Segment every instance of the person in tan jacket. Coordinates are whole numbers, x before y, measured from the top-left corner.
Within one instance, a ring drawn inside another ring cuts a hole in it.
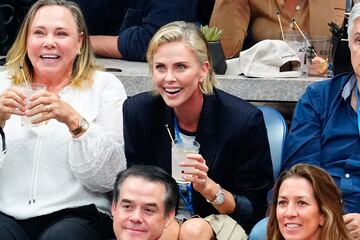
[[[294,29],[296,29],[292,21],[293,17],[301,30],[307,33],[311,36],[316,35],[331,35],[328,24],[330,21],[334,22],[340,26],[344,18],[345,0],[264,0],[260,1],[248,0],[216,0],[212,15],[210,21],[210,26],[216,26],[224,30],[221,40],[222,47],[227,58],[236,57],[242,49],[245,49],[262,40],[267,39],[281,39],[281,32],[278,17],[278,13],[284,31]]]

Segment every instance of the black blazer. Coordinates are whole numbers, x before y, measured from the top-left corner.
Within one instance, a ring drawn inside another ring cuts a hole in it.
[[[214,94],[205,97],[196,135],[196,139],[200,144],[200,153],[204,158],[209,168],[208,176],[233,194],[236,204],[235,212],[231,215],[248,233],[257,221],[264,217],[267,206],[266,196],[273,183],[272,165],[266,129],[261,111],[245,101],[215,88]],[[167,123],[174,137],[173,115],[174,111],[165,104],[161,96],[155,96],[150,91],[128,98],[123,105],[125,149],[128,167],[137,164],[150,164],[162,167],[171,175],[171,141],[165,127]],[[193,197],[194,213],[204,217],[213,213],[219,212],[198,193],[194,192]]]

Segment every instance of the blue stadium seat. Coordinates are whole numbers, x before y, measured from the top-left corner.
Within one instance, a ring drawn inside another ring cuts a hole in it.
[[[276,180],[280,170],[282,161],[283,151],[284,144],[287,133],[287,126],[285,121],[282,115],[278,111],[273,108],[265,106],[257,106],[262,111],[267,131],[270,148],[271,155],[273,167],[273,171],[274,179]],[[268,221],[267,217],[257,223],[253,228],[249,236],[248,240],[266,240],[266,228]]]
[[[282,115],[278,111],[273,108],[265,106],[257,106],[262,111],[265,123],[267,129],[267,133],[269,142],[273,168],[274,179],[276,180],[280,170],[282,160],[284,143],[287,133],[287,126],[285,121]]]

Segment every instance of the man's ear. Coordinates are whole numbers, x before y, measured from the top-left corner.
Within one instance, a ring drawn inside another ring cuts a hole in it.
[[[116,211],[116,206],[117,204],[113,201],[112,200],[111,212],[113,216]]]
[[[175,209],[171,211],[166,215],[166,222],[165,227],[166,229],[175,218]]]

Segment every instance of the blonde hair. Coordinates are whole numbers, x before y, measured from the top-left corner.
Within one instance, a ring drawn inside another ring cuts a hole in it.
[[[73,65],[71,85],[75,87],[86,86],[90,86],[92,83],[92,76],[96,68],[95,57],[91,49],[90,40],[84,18],[78,5],[70,1],[62,0],[38,0],[29,10],[22,23],[14,43],[7,53],[6,62],[6,67],[10,72],[12,76],[12,80],[15,86],[24,82],[20,68],[23,68],[24,73],[27,80],[33,83],[33,67],[27,55],[27,37],[30,26],[38,10],[45,6],[59,6],[64,7],[70,11],[74,19],[77,26],[77,33],[83,35],[83,41],[80,50],[81,54],[77,55]]]
[[[267,240],[280,240],[284,239],[281,234],[276,216],[276,210],[279,191],[280,187],[285,180],[289,178],[294,178],[294,177],[306,179],[311,185],[313,189],[314,197],[321,212],[324,216],[324,223],[320,228],[320,240],[350,240],[352,239],[345,225],[342,217],[343,215],[343,209],[341,193],[330,175],[324,170],[315,166],[307,164],[295,164],[290,170],[282,172],[279,177],[273,188],[273,195],[271,205],[269,209],[269,221],[267,227]]]
[[[182,41],[191,49],[198,59],[201,66],[207,61],[209,62],[209,71],[204,81],[200,84],[200,88],[203,94],[209,95],[213,93],[213,89],[216,83],[215,75],[212,66],[212,62],[208,50],[208,46],[206,38],[196,25],[192,23],[187,23],[183,21],[176,21],[167,24],[160,28],[155,34],[152,38],[149,44],[146,57],[148,63],[150,67],[150,71],[152,74],[153,64],[153,59],[155,54],[161,45],[171,42]]]

